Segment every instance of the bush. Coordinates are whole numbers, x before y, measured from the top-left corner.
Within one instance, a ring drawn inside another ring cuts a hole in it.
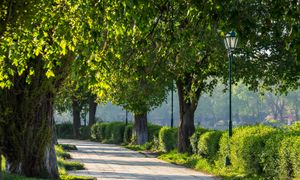
[[[100,140],[99,134],[100,136],[99,132],[99,128],[101,123],[97,122],[99,123],[96,123],[92,125],[90,135],[91,133],[91,140],[97,141],[101,141]]]
[[[106,123],[100,122],[102,123],[97,123],[92,126],[91,131],[91,136],[92,140],[99,141],[97,142],[109,143],[111,136],[111,131],[112,133],[111,129],[112,124],[111,126],[112,123]]]
[[[92,126],[91,135],[93,137],[91,138],[100,142],[107,143],[113,143],[118,144],[122,142],[123,142],[124,135],[125,123],[121,122],[113,122],[109,123],[98,123]]]
[[[290,131],[300,131],[300,122],[295,122],[295,123],[289,126],[286,126],[286,130],[287,129]]]
[[[261,161],[263,165],[264,175],[265,176],[269,178],[274,178],[291,176],[294,173],[292,169],[286,167],[292,167],[288,164],[293,162],[295,161],[290,158],[295,156],[290,154],[298,154],[293,150],[292,150],[294,147],[293,143],[295,143],[295,146],[299,145],[299,139],[300,133],[295,131],[278,131],[278,132],[271,135],[267,138],[265,146],[264,151],[261,156]],[[295,174],[296,177],[300,175],[296,174]],[[294,158],[292,159],[296,159],[298,158]],[[295,141],[292,140],[297,140]],[[298,168],[293,168],[296,169]]]
[[[300,179],[300,136],[294,136],[286,138],[281,142],[279,149],[279,169],[280,179]]]
[[[221,136],[219,142],[219,147],[218,158],[215,163],[217,168],[224,168],[225,166],[225,161],[226,155],[227,157],[230,153],[229,144],[228,131],[224,131]]]
[[[156,137],[158,137],[159,132],[162,127],[163,126],[153,124],[149,124],[148,122],[148,138],[150,142],[152,140]]]
[[[64,123],[60,124],[56,124],[56,128],[57,138],[62,139],[72,139],[74,138],[73,133],[73,124],[71,123]]]
[[[248,174],[260,174],[263,170],[263,166],[260,160],[260,157],[264,151],[265,142],[268,136],[277,130],[273,128],[267,126],[259,125],[256,126],[247,126],[236,128],[234,130],[233,135],[230,140],[230,158],[233,168],[238,172]]]
[[[87,140],[91,138],[91,130],[89,126],[84,126],[80,128],[80,139],[85,140]]]
[[[124,132],[124,136],[123,141],[126,145],[127,144],[131,143],[132,133],[133,129],[133,125],[132,124],[128,124],[130,125],[125,126]]]
[[[206,158],[208,158],[212,163],[217,157],[217,153],[219,149],[219,143],[222,133],[221,131],[208,131],[210,132],[206,132],[200,136],[198,144],[198,154],[203,157]]]
[[[111,124],[110,122],[106,129],[110,129],[110,134],[105,134],[108,136],[106,137],[110,143],[119,144],[123,142],[125,126],[125,123],[121,122],[112,122]]]
[[[192,152],[195,154],[199,153],[198,152],[198,145],[199,137],[208,130],[203,128],[199,127],[201,128],[197,128],[194,133],[190,138],[191,148],[192,146]]]
[[[177,140],[178,134],[177,136],[178,130],[177,128],[163,127],[162,127],[159,132],[159,149],[164,152],[167,152],[177,147]]]

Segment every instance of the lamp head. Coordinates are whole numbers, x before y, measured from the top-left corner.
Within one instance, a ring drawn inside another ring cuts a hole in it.
[[[224,42],[225,46],[228,51],[233,51],[237,46],[238,39],[236,35],[238,34],[234,31],[230,31],[232,32],[227,33],[225,37]]]

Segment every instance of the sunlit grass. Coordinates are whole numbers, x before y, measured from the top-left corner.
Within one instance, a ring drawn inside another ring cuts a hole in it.
[[[226,168],[222,167],[218,167],[211,163],[206,159],[194,154],[195,155],[190,155],[187,153],[181,154],[183,153],[179,153],[176,151],[170,151],[172,152],[165,153],[159,156],[158,158],[165,161],[175,164],[180,165],[198,170],[202,172],[215,175],[221,177],[226,180],[233,179],[240,180],[238,179],[252,180],[256,180],[263,179],[260,177],[256,177],[258,176],[253,175],[253,177],[249,177],[245,175],[236,173],[236,172],[231,169],[230,167]]]

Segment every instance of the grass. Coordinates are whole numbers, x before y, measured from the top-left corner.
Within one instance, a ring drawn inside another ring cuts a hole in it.
[[[65,144],[61,144],[58,146],[61,146],[63,150],[67,151],[76,150],[77,150],[77,147],[75,145]]]
[[[142,145],[137,145],[129,144],[124,147],[135,151],[148,151],[146,150],[157,151],[155,150],[157,149],[153,148],[153,144],[152,142],[148,142]]]
[[[64,159],[71,159],[71,155],[63,149],[61,145],[56,145],[55,148],[56,154],[58,157],[62,157]]]
[[[175,164],[181,165],[190,168],[204,172],[209,174],[213,174],[217,176],[221,177],[226,180],[232,179],[237,180],[255,180],[262,179],[264,178],[260,177],[254,175],[250,176],[236,173],[230,167],[226,168],[222,167],[218,167],[213,163],[208,162],[207,159],[205,159],[197,155],[190,155],[187,153],[181,154],[183,153],[179,153],[176,151],[170,151],[172,152],[165,153],[159,156],[158,158],[165,161]]]
[[[67,161],[62,158],[58,158],[58,166],[61,167],[65,168],[67,170],[84,170],[84,165],[78,162],[72,161]]]

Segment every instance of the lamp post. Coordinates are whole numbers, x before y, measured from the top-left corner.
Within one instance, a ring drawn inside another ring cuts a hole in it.
[[[229,57],[229,114],[228,135],[230,139],[232,135],[232,98],[231,96],[232,92],[231,85],[232,87],[232,70],[233,52],[237,45],[238,39],[236,36],[236,32],[232,31],[225,35],[224,43]],[[227,166],[231,164],[229,157],[230,156],[227,156],[225,161],[225,165]]]
[[[173,129],[174,123],[174,108],[173,110],[174,104],[173,100],[174,96],[174,91],[173,87],[174,89],[174,84],[171,86],[173,86],[171,92],[171,126]]]

